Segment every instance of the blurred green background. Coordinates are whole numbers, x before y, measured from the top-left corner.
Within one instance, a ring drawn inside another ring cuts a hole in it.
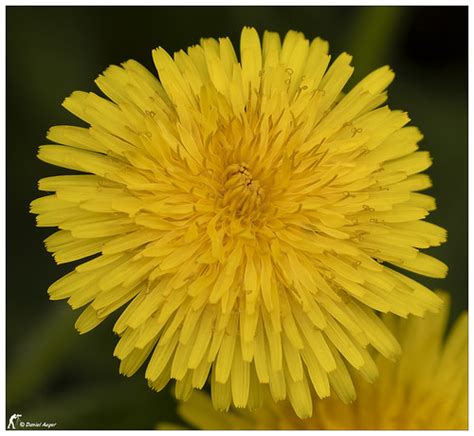
[[[117,314],[89,334],[80,337],[72,327],[77,316],[64,302],[49,302],[46,290],[51,283],[71,269],[71,265],[56,266],[41,242],[53,230],[35,228],[34,216],[28,214],[29,202],[40,195],[35,185],[39,178],[66,172],[36,160],[37,146],[46,142],[45,133],[51,125],[81,123],[59,105],[74,90],[97,91],[92,81],[108,66],[132,58],[153,69],[151,50],[160,45],[170,53],[198,42],[200,37],[230,36],[236,46],[243,25],[255,26],[261,34],[266,28],[284,34],[290,29],[302,31],[310,39],[320,36],[329,41],[332,56],[347,51],[354,56],[355,73],[351,84],[378,66],[390,64],[396,72],[396,79],[389,89],[389,106],[406,110],[425,135],[421,148],[431,152],[435,163],[428,171],[435,183],[430,193],[437,198],[438,208],[428,219],[448,229],[448,244],[430,251],[449,265],[449,274],[446,280],[418,279],[424,284],[449,290],[453,296],[452,317],[467,305],[467,7],[59,7],[11,7],[7,8],[7,260],[7,383],[6,414],[21,413],[23,420],[57,422],[57,429],[150,429],[159,421],[178,421],[169,389],[157,394],[147,387],[142,370],[129,380],[118,374],[119,361],[111,356],[117,339],[110,330]]]

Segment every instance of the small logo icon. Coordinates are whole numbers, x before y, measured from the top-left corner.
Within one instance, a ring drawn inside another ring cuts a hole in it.
[[[51,429],[56,427],[57,423],[55,422],[51,422],[40,420],[42,421],[32,421],[19,419],[23,416],[20,414],[15,413],[10,416],[9,421],[7,429],[18,430],[18,426],[22,428],[42,428]]]
[[[9,419],[9,423],[8,424],[7,429],[16,429],[16,424],[17,426],[19,419],[23,416],[20,414],[16,414],[16,413],[12,415],[11,415]]]

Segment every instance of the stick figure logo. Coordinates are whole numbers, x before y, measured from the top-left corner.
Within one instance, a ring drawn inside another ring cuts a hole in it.
[[[12,415],[11,414],[7,428],[8,429],[16,429],[16,426],[18,422],[19,418],[23,417],[22,416],[21,414],[16,414],[16,413]]]

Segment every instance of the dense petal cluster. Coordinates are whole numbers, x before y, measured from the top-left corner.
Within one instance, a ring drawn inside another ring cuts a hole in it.
[[[87,305],[75,324],[81,333],[91,330],[119,307],[128,304],[113,329],[121,337],[115,351],[122,374],[131,375],[151,356],[145,374],[152,388],[160,390],[172,379],[176,380],[176,397],[186,399],[210,377],[215,408],[227,410],[230,406],[255,408],[260,404],[262,389],[269,389],[274,400],[289,398],[299,417],[312,415],[312,388],[322,398],[334,391],[347,403],[356,397],[346,364],[356,368],[368,381],[377,377],[377,369],[366,347],[371,344],[386,357],[395,359],[401,347],[374,311],[421,315],[438,309],[441,301],[429,290],[390,266],[433,277],[445,277],[446,265],[418,250],[445,242],[446,231],[423,220],[435,206],[434,199],[418,192],[431,186],[429,177],[420,173],[431,164],[428,152],[417,151],[422,136],[416,127],[407,127],[408,114],[382,106],[394,74],[385,66],[367,76],[345,95],[342,91],[352,72],[351,57],[343,52],[331,65],[327,42],[318,38],[310,42],[300,33],[290,31],[281,43],[278,33],[266,32],[261,42],[255,29],[242,29],[239,62],[229,39],[206,39],[171,58],[161,47],[152,52],[160,80],[135,61],[109,67],[95,82],[109,100],[93,93],[75,92],[62,104],[91,127],[55,126],[47,134],[54,144],[40,146],[39,158],[54,165],[86,173],[45,178],[39,181],[39,189],[53,193],[31,202],[39,226],[60,227],[45,243],[59,264],[94,256],[48,288],[51,299],[66,299],[74,309]]]
[[[384,315],[384,319],[400,342],[404,351],[399,361],[393,363],[378,355],[375,360],[380,370],[380,377],[375,383],[369,384],[356,375],[354,376],[358,397],[354,403],[348,405],[333,397],[315,402],[313,418],[300,420],[293,411],[287,401],[276,403],[267,398],[263,407],[254,413],[235,410],[226,414],[215,411],[208,395],[200,392],[195,392],[189,402],[180,404],[178,408],[180,416],[189,424],[200,429],[314,429],[329,430],[342,429],[443,430],[468,429],[468,332],[467,313],[462,313],[451,328],[449,334],[445,339],[445,328],[449,313],[449,302],[440,314],[429,314],[424,320],[419,318],[397,319],[391,314]],[[161,428],[179,427],[173,424],[160,424]],[[442,297],[448,301],[447,294]]]

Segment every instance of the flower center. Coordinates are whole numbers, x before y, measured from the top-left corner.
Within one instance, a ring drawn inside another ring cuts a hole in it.
[[[264,197],[264,193],[259,181],[254,179],[248,169],[248,165],[244,162],[241,163],[229,165],[224,172],[224,179],[222,205],[229,208],[232,212],[241,215],[253,211],[261,205]]]

